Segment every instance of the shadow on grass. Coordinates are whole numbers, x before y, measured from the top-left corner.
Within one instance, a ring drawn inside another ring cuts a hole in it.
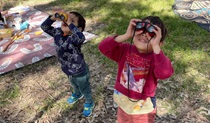
[[[207,87],[204,84],[210,81],[205,76],[203,81],[201,81],[200,85],[196,77],[200,75],[199,73],[206,75],[209,73],[209,69],[210,63],[205,63],[206,67],[198,62],[208,62],[204,60],[206,60],[210,56],[210,52],[208,48],[210,45],[209,41],[210,37],[207,31],[203,30],[194,23],[184,20],[178,17],[173,17],[161,14],[161,12],[150,11],[151,7],[143,5],[138,2],[129,2],[129,4],[118,2],[112,2],[108,0],[102,0],[97,3],[97,1],[85,0],[86,7],[81,8],[79,7],[72,7],[76,10],[82,13],[86,17],[90,18],[94,17],[94,12],[100,11],[103,9],[107,9],[106,16],[100,16],[100,23],[107,25],[106,27],[97,29],[99,35],[105,31],[105,35],[118,34],[123,34],[127,28],[130,19],[134,17],[137,18],[141,18],[147,16],[147,15],[139,13],[137,16],[134,11],[148,11],[148,14],[160,16],[163,20],[167,26],[169,33],[167,38],[163,49],[166,55],[170,58],[174,65],[175,73],[170,79],[162,81],[158,84],[161,86],[157,88],[157,98],[164,102],[170,102],[171,110],[175,112],[177,118],[175,118],[169,113],[164,114],[158,117],[158,121],[163,122],[169,121],[174,122],[181,122],[183,117],[187,115],[187,111],[191,112],[196,110],[202,107],[210,108],[209,100],[203,97],[202,93],[206,93],[209,92]],[[43,62],[50,60],[46,59],[41,62],[28,66],[14,72],[4,75],[14,78],[18,74],[24,74],[24,76],[30,75],[35,73],[34,71],[42,73],[49,67],[57,64],[51,61],[47,64]],[[83,47],[88,47],[92,50],[88,50],[85,54],[95,54],[100,58],[100,62],[108,67],[116,66],[117,65],[113,62],[110,64],[108,59],[101,55],[97,48],[98,43],[90,42]],[[39,5],[34,7],[42,10],[49,11],[55,6],[63,6],[71,4],[73,2],[66,0],[61,1],[54,1],[47,4]],[[187,55],[185,54],[195,53],[195,51],[201,51],[207,56],[202,59],[198,59],[192,55],[192,59],[196,59],[196,64],[190,63],[183,61]],[[71,109],[71,108],[62,112],[58,118],[53,121],[66,121],[60,117],[69,117],[68,113],[72,111],[76,111],[78,109]],[[45,110],[49,108],[61,98],[65,92],[63,92],[54,100],[48,103],[41,108]],[[192,68],[197,70],[199,72],[197,74],[189,76],[187,72],[188,68]],[[44,112],[41,110],[38,115],[34,117],[32,121],[36,121],[40,119]],[[115,122],[116,118],[111,120],[102,116],[97,117],[104,118],[102,122]],[[94,95],[97,97],[99,95],[103,95],[107,91],[102,91]],[[35,65],[46,66],[41,68],[37,71]],[[108,73],[104,70],[101,77],[105,77]],[[117,67],[113,67],[110,72],[116,71],[115,68]],[[73,10],[69,7],[64,8],[68,11],[68,9]],[[93,86],[98,85],[94,83],[91,83]],[[124,11],[118,10],[120,8],[124,9]],[[114,84],[113,81],[108,84]],[[105,104],[107,100],[103,99]],[[76,117],[82,120],[82,117]],[[106,117],[112,114],[107,114]],[[93,115],[89,120],[94,117]],[[51,59],[55,61],[55,58]],[[15,84],[21,84],[20,82]],[[97,87],[93,87],[93,91],[94,89]],[[202,39],[199,37],[202,36]]]

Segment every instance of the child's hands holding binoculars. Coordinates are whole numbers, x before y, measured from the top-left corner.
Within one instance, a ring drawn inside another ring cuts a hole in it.
[[[67,34],[71,33],[71,31],[69,27],[70,24],[75,24],[73,25],[78,26],[78,19],[75,14],[71,13],[65,12],[62,10],[58,11],[55,11],[53,15],[52,15],[50,19],[56,21],[62,21],[61,28],[64,33]]]

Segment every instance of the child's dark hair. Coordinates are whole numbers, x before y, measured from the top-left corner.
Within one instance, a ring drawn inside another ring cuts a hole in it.
[[[159,28],[160,26],[162,36],[160,41],[162,42],[162,40],[163,42],[167,34],[167,30],[162,20],[157,16],[149,16],[142,19],[144,20],[141,21],[148,21],[152,24],[157,25]]]
[[[81,27],[82,29],[82,33],[84,30],[86,25],[86,21],[83,16],[79,13],[74,11],[71,11],[73,12],[69,12],[75,15],[77,18],[78,16],[78,28]]]

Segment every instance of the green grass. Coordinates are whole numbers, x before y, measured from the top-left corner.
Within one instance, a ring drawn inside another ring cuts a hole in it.
[[[14,98],[18,97],[20,89],[20,87],[15,83],[10,85],[8,86],[10,87],[8,87],[2,91],[0,93],[0,107],[11,103],[10,101]]]
[[[174,14],[172,7],[174,0],[145,0],[143,1],[135,0],[75,0],[71,1],[67,0],[38,0],[39,2],[31,0],[26,1],[20,0],[14,5],[30,5],[39,8],[45,8],[47,12],[51,13],[51,8],[46,6],[58,6],[68,11],[76,10],[84,15],[89,25],[93,26],[97,23],[106,25],[95,29],[91,31],[99,36],[83,46],[83,50],[85,53],[85,57],[89,63],[91,60],[87,57],[94,55],[98,58],[99,63],[105,65],[109,73],[115,78],[116,70],[116,63],[101,55],[97,47],[99,42],[108,36],[125,33],[130,19],[133,18],[140,18],[140,19],[149,15],[158,15],[164,22],[168,30],[168,35],[166,38],[163,50],[173,63],[175,71],[174,75],[166,81],[160,81],[160,86],[158,89],[157,94],[158,100],[166,110],[168,114],[172,113],[178,114],[182,112],[183,108],[185,108],[185,102],[195,102],[199,99],[199,105],[208,108],[210,108],[208,104],[209,100],[206,98],[210,96],[210,75],[209,77],[210,69],[210,37],[209,32],[201,28],[195,23],[185,20]],[[14,84],[12,88],[1,87],[1,105],[4,104],[6,99],[16,99],[19,94],[19,85]],[[51,67],[55,67],[52,69],[60,69],[56,65],[55,60],[45,64],[46,61],[37,63],[23,68],[19,71],[26,72],[35,70],[39,73],[36,66],[40,66],[42,70],[42,66]],[[58,75],[48,77],[49,88],[54,89],[58,86],[61,86],[56,81],[68,81],[64,74],[60,71]],[[99,101],[103,100],[104,87],[96,87],[94,92],[97,92],[94,98]],[[8,82],[3,78],[8,78],[17,75],[18,71],[13,71],[0,77],[1,82]],[[15,4],[5,3],[8,8]],[[63,105],[62,107],[66,108],[65,104],[59,103],[56,105]],[[53,107],[41,107],[46,110]],[[16,81],[12,79],[11,83]],[[51,101],[47,102],[51,104]],[[45,72],[47,72],[46,68]],[[113,81],[109,83],[113,83]]]

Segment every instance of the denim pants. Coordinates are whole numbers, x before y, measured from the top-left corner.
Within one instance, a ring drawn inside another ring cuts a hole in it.
[[[89,69],[88,65],[86,65],[86,69],[82,74],[78,75],[71,75],[70,74],[69,79],[74,90],[74,92],[77,96],[81,96],[79,95],[83,94],[85,99],[85,103],[91,103],[93,102],[91,89],[89,80],[90,76]]]

